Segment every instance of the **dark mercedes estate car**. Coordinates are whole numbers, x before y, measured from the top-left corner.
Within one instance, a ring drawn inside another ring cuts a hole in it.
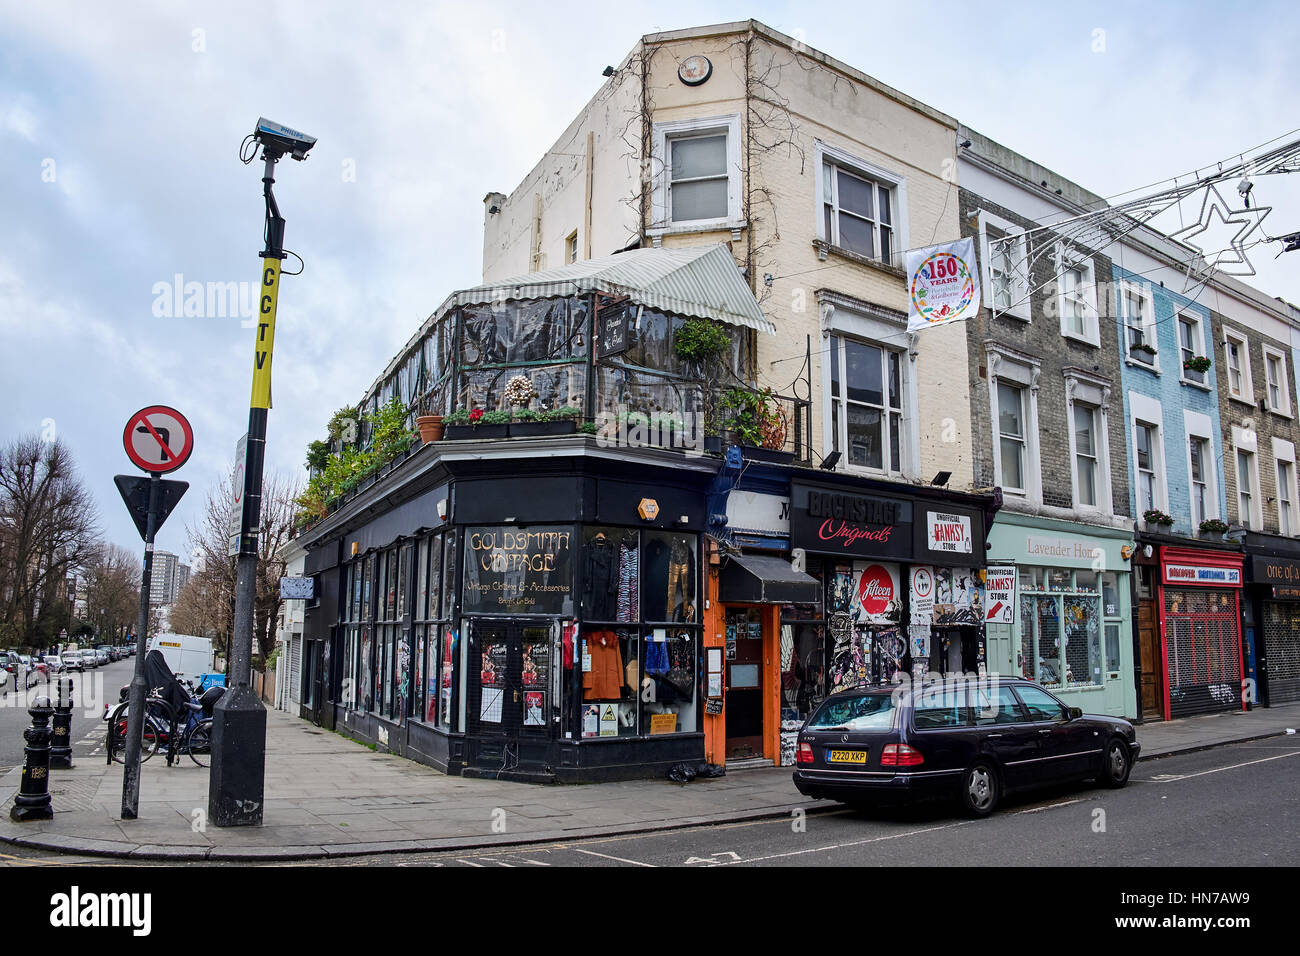
[[[838,693],[826,699],[799,732],[795,784],[802,794],[860,805],[928,797],[957,797],[970,816],[989,815],[1005,792],[1094,777],[1108,787],[1123,787],[1140,750],[1132,724],[1122,718],[1081,714],[1029,680],[989,679],[862,689]]]

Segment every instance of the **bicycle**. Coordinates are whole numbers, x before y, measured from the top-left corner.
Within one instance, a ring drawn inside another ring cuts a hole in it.
[[[116,762],[121,763],[125,760],[128,702],[122,702],[106,718],[108,725],[106,744],[109,763]],[[167,736],[167,730],[160,720],[146,710],[146,721],[143,730],[141,750],[141,762],[146,761],[157,752],[160,740]]]

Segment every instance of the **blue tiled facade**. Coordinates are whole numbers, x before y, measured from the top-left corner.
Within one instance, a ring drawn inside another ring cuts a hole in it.
[[[1209,417],[1212,425],[1215,489],[1218,517],[1225,518],[1224,443],[1213,367],[1204,388],[1181,380],[1182,365],[1177,316],[1180,312],[1197,315],[1201,318],[1206,353],[1214,357],[1210,309],[1114,264],[1114,320],[1117,324],[1121,353],[1125,353],[1127,338],[1123,282],[1132,282],[1150,295],[1154,319],[1155,343],[1159,372],[1126,358],[1121,372],[1132,513],[1141,528],[1143,507],[1139,503],[1139,481],[1134,429],[1133,392],[1160,403],[1160,422],[1162,441],[1161,466],[1167,487],[1167,513],[1176,520],[1172,527],[1160,529],[1168,533],[1195,537],[1199,532],[1192,519],[1187,431],[1183,412],[1191,410]]]

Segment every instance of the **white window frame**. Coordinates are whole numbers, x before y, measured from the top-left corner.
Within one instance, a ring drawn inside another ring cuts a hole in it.
[[[1160,373],[1160,349],[1154,312],[1154,298],[1150,285],[1123,279],[1119,284],[1118,300],[1123,348],[1126,361],[1145,369]],[[1146,303],[1145,313],[1142,318],[1143,342],[1157,349],[1150,361],[1133,357],[1129,335],[1129,294],[1135,294],[1141,297]]]
[[[1297,475],[1296,455],[1294,443],[1275,437],[1272,440],[1272,450],[1275,463],[1276,501],[1279,534],[1293,537],[1300,536],[1300,482]],[[1281,465],[1288,465],[1290,473],[1289,481],[1284,489],[1281,484]],[[1282,519],[1283,515],[1284,491],[1288,506],[1288,526],[1284,531]]]
[[[577,262],[579,249],[578,244],[579,233],[576,229],[566,237],[564,254],[565,260],[565,264],[572,264]]]
[[[1028,280],[1028,242],[1024,229],[1011,222],[981,209],[978,213],[980,254],[984,301],[995,317],[1009,316],[1031,322],[1030,302],[1031,298]],[[990,228],[1000,231],[1009,241],[1005,243],[1009,248],[1008,256],[1013,267],[1010,284],[1011,304],[1006,310],[999,310],[994,306],[993,257],[991,245],[993,240],[989,235]]]
[[[654,124],[652,132],[652,225],[646,232],[656,239],[666,234],[731,229],[738,232],[744,225],[741,215],[741,146],[739,113],[723,116],[661,122]],[[720,133],[727,136],[728,210],[726,216],[711,219],[676,222],[669,221],[669,142],[674,139],[695,137]]]
[[[831,350],[830,339],[832,335],[861,341],[875,347],[900,352],[901,395],[902,415],[900,426],[900,454],[903,478],[910,481],[920,481],[920,448],[918,398],[916,383],[916,352],[909,347],[905,324],[891,322],[858,310],[838,300],[820,301],[823,328],[822,347],[822,433],[824,449],[840,448],[841,456],[835,470],[873,476],[883,476],[886,472],[849,465],[843,435],[835,435],[832,422],[831,361],[836,359]],[[842,427],[846,432],[847,422],[841,422]]]
[[[1192,518],[1194,533],[1199,531],[1199,524],[1196,520],[1192,499],[1191,439],[1196,438],[1205,442],[1205,457],[1202,463],[1204,480],[1206,487],[1206,511],[1202,520],[1222,519],[1218,485],[1218,464],[1219,458],[1216,448],[1214,423],[1210,416],[1197,412],[1184,410],[1184,420],[1186,440],[1185,457],[1188,479],[1189,513]]]
[[[1071,467],[1072,502],[1075,510],[1088,514],[1112,515],[1114,510],[1109,439],[1109,405],[1111,390],[1106,380],[1092,378],[1075,369],[1066,369],[1066,389],[1068,449]],[[1093,409],[1096,504],[1086,505],[1080,500],[1074,408],[1077,402]]]
[[[824,192],[824,167],[827,162],[844,167],[846,171],[877,182],[892,189],[892,210],[894,221],[894,243],[890,262],[884,264],[901,269],[904,265],[906,251],[909,247],[907,186],[905,177],[835,146],[816,139],[814,154],[815,184],[815,216],[818,239],[829,247],[840,249],[826,233],[824,210],[826,199]]]
[[[1091,256],[1080,250],[1062,244],[1057,245],[1056,256],[1056,304],[1062,336],[1099,348],[1100,344],[1095,268]],[[1066,294],[1063,280],[1064,272],[1068,268],[1083,272],[1081,304],[1084,309],[1084,334],[1067,329],[1065,314]]]
[[[1266,407],[1269,411],[1289,417],[1291,412],[1289,377],[1286,354],[1283,350],[1262,342],[1265,377],[1265,399]],[[1270,374],[1269,359],[1277,360],[1281,375],[1281,381],[1276,383],[1276,388],[1281,400],[1275,404],[1271,393],[1275,385]]]
[[[1180,382],[1194,386],[1209,389],[1211,371],[1201,373],[1204,379],[1198,382],[1195,378],[1189,377],[1189,371],[1183,367],[1181,324],[1185,320],[1194,324],[1194,357],[1207,357],[1205,328],[1206,324],[1204,317],[1195,311],[1188,309],[1177,310],[1175,317],[1175,335],[1178,352],[1178,367]]]
[[[1225,373],[1230,398],[1254,406],[1254,395],[1250,364],[1249,339],[1243,334],[1225,327],[1223,340]],[[1231,364],[1229,358],[1229,345],[1234,343],[1240,347],[1240,374],[1242,389],[1238,391],[1232,388]]]
[[[1238,523],[1249,530],[1258,531],[1263,530],[1263,513],[1258,449],[1258,445],[1255,432],[1232,425],[1233,454],[1232,459],[1235,471],[1236,491],[1235,507]],[[1250,515],[1241,515],[1241,500],[1242,480],[1240,464],[1242,454],[1249,455],[1248,464],[1252,473],[1247,492],[1250,497]]]
[[[1153,490],[1156,500],[1151,507],[1170,514],[1167,471],[1164,465],[1166,458],[1164,443],[1163,407],[1160,400],[1134,392],[1129,392],[1130,417],[1129,426],[1129,440],[1131,444],[1133,465],[1132,482],[1135,520],[1141,521],[1145,508],[1141,502],[1137,446],[1137,428],[1140,421],[1154,428],[1151,469],[1154,475]]]
[[[991,343],[986,346],[986,363],[988,371],[991,434],[992,442],[991,451],[995,485],[1003,488],[1005,496],[1038,505],[1042,505],[1041,458],[1039,434],[1038,397],[1041,366],[1030,357]],[[1000,380],[1023,390],[1024,461],[1023,466],[1025,488],[1021,490],[1004,488],[1001,459],[1000,413],[998,387]]]

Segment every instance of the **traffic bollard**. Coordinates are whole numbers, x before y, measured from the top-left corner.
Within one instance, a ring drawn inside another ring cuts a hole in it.
[[[52,819],[53,813],[49,791],[50,742],[52,734],[49,724],[54,712],[48,697],[37,697],[28,712],[32,718],[32,726],[23,733],[27,742],[19,792],[15,797],[10,814],[12,820],[18,822]]]
[[[73,768],[70,734],[72,718],[72,682],[70,678],[60,678],[58,682],[57,699],[52,720],[53,735],[50,751],[50,768],[55,769],[69,769]]]

